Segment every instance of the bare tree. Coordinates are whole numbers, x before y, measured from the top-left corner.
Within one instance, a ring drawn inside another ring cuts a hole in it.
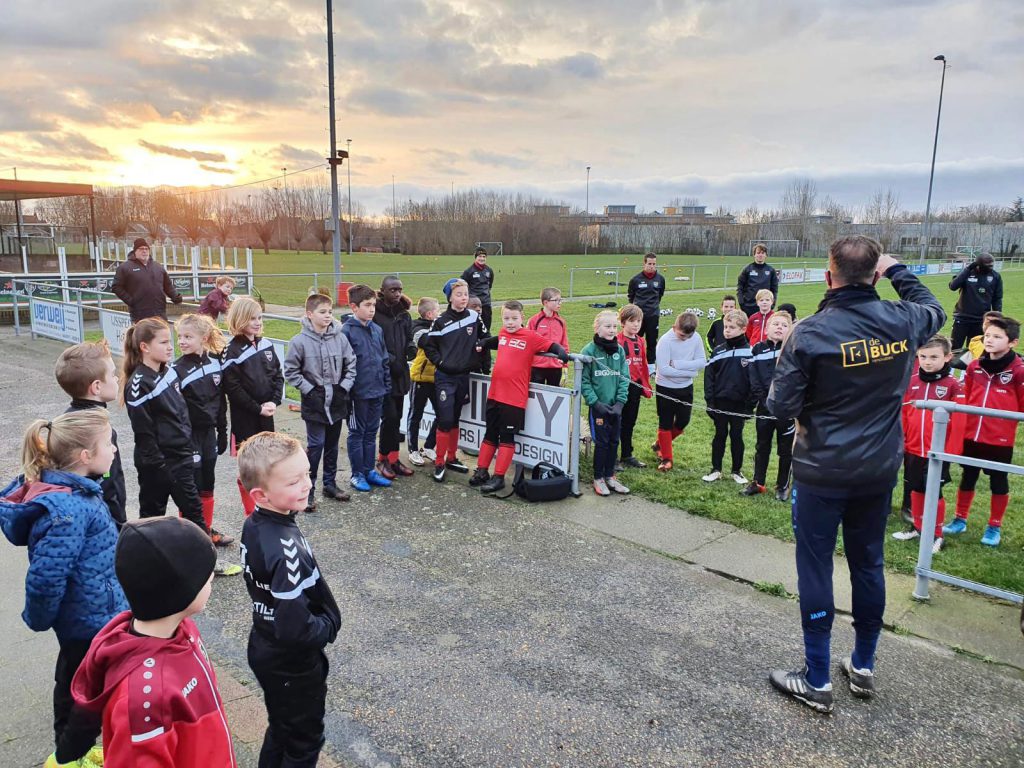
[[[898,232],[898,225],[902,219],[899,196],[891,187],[884,189],[879,189],[872,195],[864,209],[864,222],[878,226],[878,238],[885,251],[892,251],[894,247],[894,242]]]
[[[241,215],[240,206],[226,195],[222,194],[215,197],[212,203],[214,226],[220,246],[225,247],[232,232],[241,221]]]
[[[194,193],[190,193],[179,198],[178,208],[179,222],[189,239],[192,245],[197,245],[202,237],[203,227],[209,224],[211,209],[211,201],[208,195]]]
[[[271,190],[264,189],[259,195],[254,197],[248,208],[251,224],[264,249],[264,254],[269,254],[270,250],[269,246],[274,234],[278,216],[278,205]]]

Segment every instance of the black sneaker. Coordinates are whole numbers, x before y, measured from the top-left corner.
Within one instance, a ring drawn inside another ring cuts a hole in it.
[[[469,487],[477,487],[483,485],[490,479],[490,475],[487,469],[482,467],[477,467],[474,472],[472,477],[469,481]]]
[[[446,468],[461,474],[468,474],[469,470],[469,467],[456,458],[457,459],[450,460],[445,463]]]
[[[482,494],[493,494],[505,488],[505,484],[504,477],[499,475],[495,475],[486,482],[481,485],[480,488]]]
[[[432,476],[435,481],[439,483],[444,482],[446,471],[446,464],[435,464]]]
[[[336,500],[345,502],[350,501],[350,494],[339,489],[333,486],[324,486],[323,493],[324,497],[330,498]]]
[[[317,512],[317,504],[315,500],[315,495],[314,490],[311,489],[308,496],[307,504],[303,511],[308,514]]]
[[[821,690],[814,688],[807,682],[806,673],[806,668],[799,671],[773,670],[769,675],[770,683],[779,691],[793,698],[818,712],[828,714],[832,713],[834,705],[834,698],[830,682],[826,688]]]
[[[751,481],[739,492],[741,495],[748,496],[755,496],[765,492],[765,486],[757,483],[756,481]]]
[[[645,462],[643,462],[634,456],[630,456],[622,459],[622,465],[627,468],[638,468],[636,469],[644,468],[647,466]]]
[[[624,471],[625,467],[621,461],[616,461],[614,465],[614,472],[617,473]]]
[[[875,688],[873,672],[870,670],[860,670],[853,667],[851,657],[845,657],[840,663],[840,669],[843,674],[848,680],[850,690],[852,695],[858,698],[867,699],[873,698],[875,694]]]

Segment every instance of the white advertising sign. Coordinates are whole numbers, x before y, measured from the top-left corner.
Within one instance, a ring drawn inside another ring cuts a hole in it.
[[[804,269],[795,269],[791,268],[780,270],[780,283],[783,284],[804,283]]]
[[[825,274],[826,270],[823,268],[810,268],[805,271],[805,281],[810,283],[825,282]]]
[[[100,309],[100,324],[103,335],[107,342],[113,355],[123,356],[125,334],[132,323],[130,317],[127,313]]]
[[[515,462],[529,468],[545,461],[569,474],[571,451],[571,390],[531,383],[524,428],[516,438]],[[486,430],[485,415],[489,377],[472,373],[470,384],[470,402],[462,409],[459,448],[479,451]],[[419,431],[421,441],[427,437],[435,417],[432,407],[427,403]],[[402,420],[402,432],[407,430],[410,402],[406,396]]]
[[[77,306],[42,299],[38,299],[33,297],[30,302],[32,332],[38,335],[63,341],[74,344],[80,343],[83,339],[82,330],[83,325],[81,309]]]

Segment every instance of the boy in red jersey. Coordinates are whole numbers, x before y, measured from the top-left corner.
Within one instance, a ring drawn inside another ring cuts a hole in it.
[[[760,289],[756,295],[756,302],[759,311],[749,316],[748,323],[745,333],[752,348],[756,344],[767,340],[767,327],[768,321],[773,315],[772,305],[774,301],[774,295],[769,289]]]
[[[918,400],[941,400],[959,404],[966,403],[960,382],[950,374],[952,350],[948,337],[936,334],[917,350],[919,369],[911,377],[905,394],[901,415],[904,437],[904,476],[911,493],[910,500],[912,524],[907,530],[894,533],[892,538],[903,541],[917,539],[922,529],[928,461],[927,456],[932,443],[933,411],[915,408],[911,402]],[[960,453],[962,449],[964,420],[964,414],[953,413],[951,417],[947,433],[945,448],[947,453]],[[940,490],[936,520],[933,553],[939,553],[943,543],[942,532],[945,514],[945,502]],[[942,485],[950,481],[949,463],[943,463]]]
[[[554,353],[564,363],[568,361],[568,355],[562,346],[523,326],[523,306],[520,302],[512,300],[504,303],[502,310],[502,329],[497,337],[489,337],[479,347],[498,350],[488,391],[486,413],[486,430],[476,470],[469,484],[480,489],[483,494],[495,493],[505,487],[504,476],[511,464],[515,451],[515,436],[524,426],[533,359],[535,355],[544,352]],[[488,468],[497,451],[494,476],[489,475]]]
[[[547,287],[542,290],[540,297],[542,309],[528,321],[527,327],[561,346],[568,352],[569,348],[566,323],[559,313],[562,301],[561,291],[557,288]],[[538,357],[534,359],[530,382],[556,386],[560,386],[564,365],[554,358]]]
[[[1019,339],[1020,322],[1006,316],[999,318],[990,318],[984,332],[984,354],[969,364],[963,380],[967,405],[1010,411],[1024,411],[1024,363],[1014,351]],[[1003,463],[1011,463],[1018,422],[986,416],[967,415],[963,455]],[[985,545],[994,547],[1000,544],[1002,520],[1009,502],[1008,473],[995,470],[984,470],[990,477],[991,497],[989,522],[981,541]],[[982,470],[978,467],[964,466],[958,492],[955,519],[943,528],[944,535],[956,535],[965,531],[978,477]]]
[[[639,333],[643,320],[643,311],[634,304],[626,304],[619,312],[619,320],[622,329],[618,334],[618,343],[624,350],[629,368],[631,385],[629,389],[627,400],[623,408],[620,435],[621,458],[616,467],[616,472],[624,468],[643,468],[647,466],[634,455],[633,433],[639,412],[641,397],[650,399],[653,395],[650,379],[646,340]]]

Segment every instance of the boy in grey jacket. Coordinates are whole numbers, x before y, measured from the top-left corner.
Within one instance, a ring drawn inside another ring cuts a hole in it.
[[[341,427],[349,412],[349,395],[356,378],[356,358],[350,343],[332,314],[333,304],[329,296],[318,293],[307,297],[301,332],[290,340],[283,371],[287,382],[301,392],[301,417],[305,423],[307,438],[307,455],[312,483],[305,512],[316,512],[315,483],[321,455],[323,459],[323,496],[346,502],[351,496],[338,488],[336,478]]]

